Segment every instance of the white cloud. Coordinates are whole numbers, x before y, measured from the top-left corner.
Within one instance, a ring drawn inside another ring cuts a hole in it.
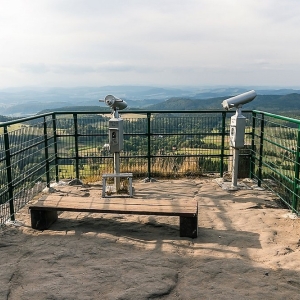
[[[58,85],[63,84],[69,86],[84,85],[125,84],[212,84],[254,84],[258,85],[283,84],[296,85],[300,74],[298,67],[300,59],[298,52],[300,40],[299,25],[300,2],[296,0],[281,1],[277,0],[242,0],[185,0],[129,0],[125,1],[113,0],[86,0],[82,1],[70,0],[34,0],[22,1],[5,1],[0,12],[0,73],[2,80],[0,87],[15,86],[36,83],[40,85]]]

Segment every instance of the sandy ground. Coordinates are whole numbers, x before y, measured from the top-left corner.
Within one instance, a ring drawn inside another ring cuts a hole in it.
[[[63,212],[49,230],[39,231],[31,229],[28,207],[18,213],[16,225],[9,224],[0,229],[0,299],[133,299],[300,299],[300,219],[293,218],[289,211],[280,207],[276,199],[269,192],[252,189],[243,189],[236,191],[226,191],[212,178],[193,179],[147,182],[134,181],[135,197],[154,199],[196,199],[199,204],[199,235],[197,239],[179,238],[179,217],[169,217],[76,213]],[[89,197],[101,194],[101,187],[97,186],[84,187],[80,186],[56,186],[57,193],[79,195]]]

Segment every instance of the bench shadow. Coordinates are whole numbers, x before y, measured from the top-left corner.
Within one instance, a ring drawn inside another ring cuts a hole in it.
[[[83,235],[88,233],[92,235],[99,236],[99,234],[108,234],[117,237],[122,237],[147,243],[151,241],[155,241],[159,244],[166,243],[172,241],[180,241],[184,240],[193,241],[194,247],[205,248],[205,244],[214,244],[245,249],[250,248],[261,249],[259,234],[247,231],[225,230],[218,230],[210,228],[198,227],[198,237],[194,239],[179,236],[179,222],[178,217],[168,217],[173,219],[173,223],[178,223],[178,225],[173,225],[165,223],[159,217],[149,216],[142,216],[139,221],[126,220],[123,216],[108,217],[94,217],[87,215],[81,219],[65,218],[59,218],[48,230],[68,233],[72,232],[76,235]],[[181,246],[186,247],[183,243]]]

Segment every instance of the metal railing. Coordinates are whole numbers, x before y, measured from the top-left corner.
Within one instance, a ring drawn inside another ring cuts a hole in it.
[[[113,157],[108,150],[108,121],[111,115],[106,110],[96,112],[57,112],[44,114],[0,124],[0,225],[10,219],[15,220],[16,212],[37,194],[46,187],[50,187],[51,182],[57,182],[61,180],[76,178],[89,182],[100,180],[103,173],[111,173],[113,169]],[[219,111],[128,111],[121,112],[124,120],[124,149],[120,155],[120,164],[121,172],[132,172],[136,178],[199,176],[209,173],[216,173],[222,177],[224,172],[228,171],[228,166],[231,155],[229,147],[229,133],[230,117],[235,112]],[[252,147],[251,156],[251,177],[257,180],[259,185],[267,185],[269,189],[271,180],[275,184],[280,184],[276,175],[280,170],[266,161],[265,151],[271,151],[267,145],[270,139],[266,134],[266,129],[261,129],[262,124],[267,127],[264,113],[256,111],[244,111],[243,113],[247,118],[245,143],[248,149]],[[298,211],[298,179],[295,181],[295,174],[284,175],[294,182],[293,188],[290,188],[290,181],[281,179],[280,185],[286,187],[292,192],[294,197],[293,204],[286,200],[280,190],[272,189],[275,193],[279,193],[295,212]],[[289,168],[296,167],[299,148],[299,141],[291,152]],[[278,149],[290,148],[279,143]],[[287,131],[290,127],[285,127],[282,133]]]
[[[263,185],[274,193],[294,212],[299,214],[300,210],[299,191],[299,170],[300,156],[299,152],[300,146],[300,120],[290,118],[265,112],[253,110],[252,141],[251,177],[256,179],[259,187]]]

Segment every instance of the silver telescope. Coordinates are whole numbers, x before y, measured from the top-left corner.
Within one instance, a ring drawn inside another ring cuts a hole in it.
[[[126,108],[127,107],[127,103],[123,100],[112,95],[108,95],[104,98],[106,99],[100,99],[99,102],[105,102],[106,105],[115,110],[122,110]]]
[[[234,107],[239,108],[243,105],[247,103],[252,101],[256,96],[257,95],[255,91],[253,90],[250,91],[233,97],[232,97],[223,101],[222,104],[224,109],[228,110]]]

